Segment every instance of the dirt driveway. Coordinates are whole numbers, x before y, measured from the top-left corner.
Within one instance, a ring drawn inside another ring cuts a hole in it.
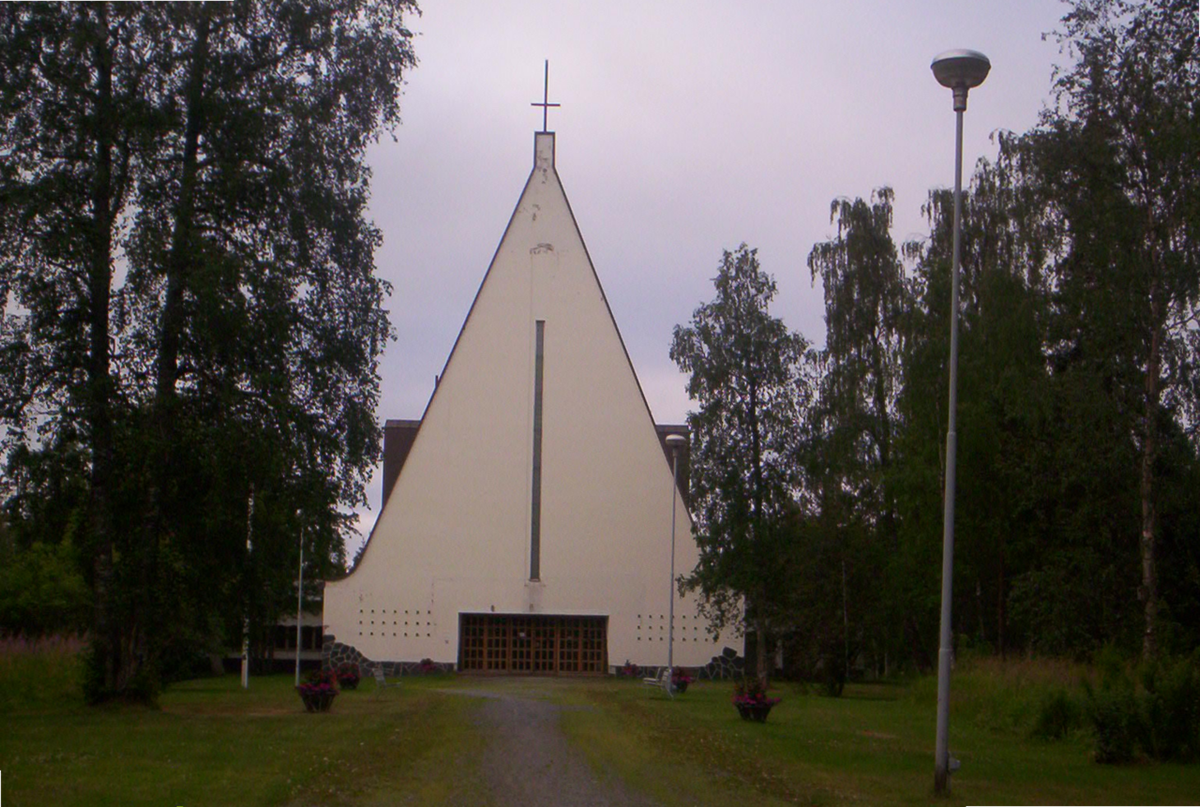
[[[615,776],[595,771],[588,763],[579,749],[571,746],[558,723],[563,710],[582,707],[563,706],[546,699],[556,685],[555,681],[529,682],[498,679],[494,682],[483,681],[478,688],[442,690],[447,694],[486,699],[475,718],[485,742],[478,770],[491,804],[501,807],[550,807],[554,805],[589,807],[628,805],[635,807],[652,807],[658,803],[626,788]]]

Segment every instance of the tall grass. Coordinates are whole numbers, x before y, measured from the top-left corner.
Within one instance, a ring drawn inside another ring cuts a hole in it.
[[[82,698],[81,685],[85,639],[77,636],[53,636],[30,639],[22,637],[0,637],[0,712],[11,712],[80,702]]]
[[[960,658],[951,675],[951,710],[956,719],[966,720],[977,726],[1004,732],[1027,734],[1034,730],[1044,705],[1065,694],[1076,700],[1082,699],[1082,682],[1092,678],[1093,673],[1087,665],[1059,659],[1029,658],[1010,658],[1005,660],[992,656],[966,656]],[[935,705],[937,696],[937,676],[924,676],[912,682],[908,696],[920,704]]]

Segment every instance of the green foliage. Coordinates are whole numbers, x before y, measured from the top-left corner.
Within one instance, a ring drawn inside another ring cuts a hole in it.
[[[1156,660],[1143,666],[1141,681],[1144,692],[1142,709],[1144,722],[1143,746],[1148,754],[1156,759],[1190,761],[1200,756],[1200,651],[1196,651],[1190,657]]]
[[[375,276],[373,257],[382,235],[365,217],[369,186],[365,151],[380,129],[398,124],[401,76],[416,63],[404,16],[417,10],[409,0],[325,0],[310,3],[241,1],[221,4],[7,4],[0,14],[0,298],[5,301],[0,341],[0,452],[26,475],[1,480],[14,528],[56,544],[72,528],[95,596],[93,639],[97,694],[150,690],[163,663],[172,669],[187,646],[210,646],[223,618],[235,622],[249,608],[256,626],[272,622],[292,587],[302,507],[311,577],[343,567],[347,510],[365,499],[365,483],[379,454],[378,359],[391,332],[382,303],[390,288]],[[244,541],[253,529],[257,555],[247,556]],[[253,520],[247,513],[252,490],[260,502]]]
[[[1047,540],[1046,487],[1063,472],[1046,450],[1055,443],[1049,417],[1049,381],[1043,350],[1047,303],[1042,279],[1047,248],[1044,222],[1031,212],[1019,151],[1011,138],[1002,137],[997,162],[981,161],[963,194],[961,312],[959,325],[958,422],[954,612],[958,632],[1005,654],[1009,646],[1025,644],[1024,624],[1013,624],[1008,606],[1014,584],[1026,571],[1037,568],[1036,555]],[[905,255],[914,262],[914,304],[908,313],[904,387],[898,405],[905,428],[898,438],[895,481],[900,519],[900,551],[892,559],[891,575],[919,582],[936,595],[941,542],[948,347],[953,206],[952,192],[931,192],[924,208],[931,228],[929,239],[905,244]],[[899,595],[913,623],[908,636],[926,665],[930,662],[938,614],[936,597]]]
[[[1079,704],[1066,689],[1055,689],[1042,698],[1034,725],[1030,733],[1032,737],[1048,740],[1061,740],[1083,724],[1083,710]]]
[[[1096,740],[1095,758],[1100,763],[1118,763],[1131,761],[1138,749],[1154,759],[1187,761],[1195,759],[1200,751],[1200,650],[1187,657],[1153,659],[1144,662],[1136,679],[1116,649],[1108,646],[1097,658],[1096,663],[1101,679],[1099,687],[1087,686],[1088,714]]]
[[[169,635],[169,640],[164,642],[156,663],[156,673],[164,687],[176,682],[214,675],[214,658],[219,658],[227,652],[227,645],[219,640],[223,635],[218,626],[211,626],[206,629],[196,629],[195,625],[204,623],[199,619],[180,619]]]
[[[1144,732],[1141,712],[1133,680],[1129,675],[1123,660],[1111,645],[1099,655],[1096,662],[1101,678],[1098,688],[1085,681],[1087,701],[1087,714],[1095,739],[1094,760],[1106,764],[1128,762],[1132,760],[1140,737]]]
[[[1174,0],[1138,4],[1112,0],[1078,0],[1064,18],[1061,40],[1077,61],[1057,73],[1058,104],[1027,134],[1000,133],[996,160],[980,160],[964,197],[957,468],[954,631],[997,650],[1086,656],[1109,641],[1151,656],[1161,647],[1190,651],[1199,636],[1195,507],[1183,506],[1185,483],[1194,494],[1198,459],[1195,423],[1200,274],[1196,173],[1189,168],[1200,145],[1195,109],[1198,76],[1196,16]],[[942,488],[952,194],[935,191],[926,206],[931,236],[904,246],[904,255],[914,263],[913,303],[908,312],[894,475],[899,544],[883,577],[896,582],[898,611],[907,615],[904,637],[919,667],[933,641]]]
[[[156,707],[158,698],[163,688],[163,681],[159,671],[158,659],[137,664],[128,675],[121,680],[119,687],[114,687],[109,674],[110,662],[106,654],[99,649],[96,642],[92,642],[88,649],[81,656],[82,673],[81,678],[82,694],[88,705],[96,705],[110,701],[114,701]]]
[[[818,667],[828,693],[837,695],[844,684],[852,644],[868,666],[878,666],[884,653],[896,647],[892,638],[899,630],[894,588],[877,584],[898,541],[894,459],[896,439],[901,423],[896,403],[901,388],[905,317],[911,306],[910,289],[891,233],[893,192],[887,187],[874,191],[869,201],[838,199],[831,203],[831,221],[837,224],[837,237],[815,245],[807,258],[813,281],[823,280],[827,345],[819,354],[819,396],[809,411],[808,438],[800,453],[819,513],[798,531],[806,561],[802,566],[804,594],[799,600],[797,639],[809,646],[801,653],[811,660],[803,666]]]
[[[26,549],[0,545],[0,634],[21,635],[32,637],[54,634],[82,632],[90,620],[90,593],[80,570],[75,548],[69,540],[49,545],[38,541]]]
[[[781,640],[784,650],[784,672],[789,679],[819,683],[823,690],[834,696],[840,693],[849,673],[847,659],[877,648],[867,645],[862,626],[877,615],[879,598],[869,592],[878,566],[872,562],[870,539],[875,536],[860,523],[849,523],[837,528],[829,513],[822,512],[813,518],[796,513],[787,523],[791,549],[795,559],[787,602],[793,617],[786,634]]]
[[[1060,38],[1078,54],[1078,62],[1057,76],[1058,108],[1047,111],[1041,126],[1029,135],[1038,183],[1050,216],[1059,221],[1066,236],[1061,257],[1054,265],[1056,318],[1051,353],[1060,374],[1091,376],[1115,411],[1119,433],[1136,445],[1136,458],[1125,475],[1137,496],[1136,528],[1123,536],[1139,553],[1143,655],[1152,656],[1158,651],[1158,615],[1162,489],[1157,461],[1166,435],[1163,422],[1180,418],[1180,408],[1194,408],[1195,326],[1200,309],[1200,182],[1193,165],[1200,148],[1197,103],[1200,98],[1200,60],[1195,9],[1184,0],[1135,3],[1124,0],[1077,0],[1064,19]]]
[[[1195,119],[1197,18],[1175,0],[1138,4],[1114,0],[1078,0],[1064,18],[1061,40],[1078,60],[1057,73],[1058,102],[1028,134],[999,133],[997,156],[977,164],[963,197],[954,616],[957,645],[1083,657],[1107,643],[1191,651],[1200,636],[1200,562],[1194,494],[1200,468],[1196,431],[1200,259],[1196,174],[1186,168],[1200,147]],[[903,272],[890,235],[891,193],[885,188],[868,200],[835,200],[831,209],[838,235],[813,247],[808,268],[825,283],[827,345],[817,364],[819,391],[799,461],[807,475],[802,499],[806,522],[792,530],[801,558],[791,605],[798,617],[786,643],[791,667],[815,681],[836,655],[869,668],[931,668],[936,637],[942,519],[953,196],[949,191],[932,191],[924,208],[931,232],[901,249],[912,270]]]
[[[743,244],[734,252],[725,251],[715,282],[715,299],[696,308],[689,326],[676,326],[670,356],[690,376],[686,391],[699,408],[687,416],[691,435],[691,496],[700,561],[682,583],[684,590],[701,590],[704,611],[718,629],[745,620],[758,632],[758,675],[766,676],[765,648],[771,629],[790,614],[784,603],[795,556],[785,524],[795,506],[791,495],[798,478],[794,457],[802,410],[813,392],[803,374],[807,342],[769,314],[768,307],[776,292],[775,281],[760,268],[756,251]]]
[[[823,660],[823,693],[829,697],[842,697],[847,679],[847,673],[844,656],[835,652],[827,654]]]
[[[1136,696],[1131,688],[1102,688],[1098,690],[1088,689],[1088,715],[1095,738],[1094,760],[1103,764],[1117,764],[1132,761],[1138,736],[1141,732],[1140,719]]]

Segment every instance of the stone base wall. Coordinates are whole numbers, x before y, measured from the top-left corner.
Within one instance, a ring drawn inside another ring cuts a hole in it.
[[[699,680],[725,680],[740,679],[744,675],[745,661],[733,648],[725,647],[721,655],[712,657],[710,663],[697,667],[676,664],[676,669],[686,671]],[[666,666],[638,666],[630,673],[624,672],[624,664],[612,668],[617,676],[628,675],[640,678],[657,677]]]
[[[386,677],[396,677],[455,672],[454,663],[446,663],[415,661],[394,661],[372,660],[363,655],[357,648],[336,641],[334,635],[325,635],[323,639],[321,668],[326,671],[333,671],[340,665],[347,662],[357,664],[363,678],[372,676],[376,667],[381,667]]]
[[[738,655],[736,651],[726,646],[720,655],[714,656],[708,664],[698,670],[697,678],[701,679],[716,680],[729,680],[742,678],[745,670],[745,659]]]

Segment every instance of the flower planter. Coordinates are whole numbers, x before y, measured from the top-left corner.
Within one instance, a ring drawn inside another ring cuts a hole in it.
[[[744,703],[734,702],[742,719],[749,721],[760,722],[766,722],[768,716],[773,706],[778,703],[778,699],[755,703]]]
[[[779,698],[768,697],[764,683],[756,679],[744,679],[735,686],[735,692],[732,701],[743,720],[758,722],[765,722],[773,706],[780,702]]]
[[[342,689],[356,689],[360,679],[360,670],[358,664],[353,662],[344,662],[338,666],[334,673],[338,686]]]
[[[327,690],[329,691],[311,692],[300,691],[299,693],[305,707],[308,712],[326,712],[330,710],[333,701],[337,694],[337,690]]]

